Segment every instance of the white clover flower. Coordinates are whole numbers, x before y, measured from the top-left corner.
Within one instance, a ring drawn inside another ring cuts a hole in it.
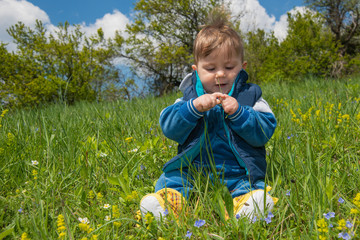
[[[133,149],[127,152],[137,152],[138,150],[138,148],[134,148],[136,149]]]
[[[104,204],[103,208],[106,209],[110,208],[110,204]]]
[[[31,162],[33,166],[34,164],[34,166],[39,164],[39,162],[35,160],[32,160]]]
[[[107,154],[102,152],[101,152],[99,156],[102,157],[107,157]]]
[[[105,221],[110,221],[111,219],[111,217],[109,216],[105,216],[105,220],[104,218]]]
[[[80,216],[78,219],[81,223],[85,224],[89,224],[90,223],[87,217],[83,218],[80,218]]]

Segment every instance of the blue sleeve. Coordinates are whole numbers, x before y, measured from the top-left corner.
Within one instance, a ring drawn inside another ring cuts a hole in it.
[[[174,104],[166,108],[161,112],[160,117],[160,126],[165,136],[181,144],[184,143],[196,125],[198,120],[203,117],[204,113],[199,112],[193,105],[193,99],[186,101],[181,100],[183,99],[178,99]]]
[[[263,112],[255,111],[252,107],[246,106],[240,106],[238,110],[233,114],[229,116],[230,122],[229,127],[234,131],[248,143],[255,147],[263,146],[269,141],[275,130],[277,122],[273,113],[271,112]]]

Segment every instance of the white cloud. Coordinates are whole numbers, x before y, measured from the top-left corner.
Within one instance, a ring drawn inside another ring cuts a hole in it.
[[[16,49],[16,45],[12,43],[12,39],[6,30],[11,26],[15,24],[19,21],[23,22],[27,27],[34,27],[37,19],[42,21],[42,22],[50,33],[54,33],[58,27],[50,23],[50,19],[46,12],[45,12],[38,7],[25,0],[0,0],[0,41],[9,44],[7,48],[11,51]],[[86,37],[97,33],[97,29],[102,28],[105,38],[115,37],[115,30],[123,32],[130,21],[127,17],[118,10],[115,10],[111,13],[107,13],[101,19],[96,19],[95,23],[85,24],[87,23],[80,23],[81,31],[85,33]],[[74,28],[71,26],[70,30]]]
[[[113,13],[108,13],[104,15],[101,19],[97,19],[94,24],[87,25],[84,23],[81,24],[82,28],[82,32],[83,30],[87,36],[91,35],[96,33],[99,28],[103,29],[105,38],[111,38],[115,36],[115,31],[117,30],[123,32],[125,31],[126,25],[130,23],[130,20],[123,14],[119,11],[114,9]]]
[[[271,15],[270,17],[265,8],[261,6],[258,0],[230,0],[230,7],[232,10],[234,15],[240,15],[240,24],[241,30],[246,32],[256,30],[254,29],[260,28],[266,30],[271,30],[276,21],[275,16]]]
[[[15,24],[19,21],[23,22],[27,26],[31,27],[35,25],[37,19],[41,20],[45,24],[50,22],[49,16],[42,10],[38,7],[29,2],[22,0],[0,0],[0,41],[7,43],[11,43],[8,48],[13,50],[16,46],[12,43],[12,38],[9,35],[6,30],[11,26]]]
[[[279,39],[281,41],[285,39],[287,35],[288,22],[288,16],[287,14],[283,14],[280,18],[280,20],[275,23],[274,28],[274,33],[275,37]],[[295,14],[298,12],[302,13],[301,14],[305,13],[308,9],[308,8],[301,6],[303,7],[296,7],[288,12],[291,14]]]
[[[280,18],[277,22],[274,15],[269,15],[264,7],[260,5],[259,0],[229,0],[230,4],[230,8],[234,16],[239,15],[240,17],[240,27],[242,31],[246,32],[255,30],[259,28],[269,32],[270,31],[274,31],[274,34],[280,41],[284,39],[287,35],[288,22],[287,21],[288,17],[286,12]],[[304,13],[306,9],[305,7],[296,7],[288,12],[292,13],[299,12]]]

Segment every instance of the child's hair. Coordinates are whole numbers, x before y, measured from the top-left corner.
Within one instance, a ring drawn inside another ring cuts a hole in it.
[[[220,11],[220,13],[215,11],[209,15],[208,20],[209,23],[203,27],[196,37],[194,43],[193,49],[194,61],[196,65],[200,59],[205,57],[211,54],[214,49],[219,48],[226,48],[229,58],[233,54],[237,54],[241,59],[241,61],[244,61],[244,52],[242,40],[238,33],[233,29],[228,25],[230,25],[226,13]]]

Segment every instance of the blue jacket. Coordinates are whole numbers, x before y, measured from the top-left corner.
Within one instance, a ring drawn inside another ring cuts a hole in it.
[[[245,167],[252,183],[255,183],[260,180],[264,180],[266,172],[266,153],[264,145],[270,139],[274,132],[276,125],[276,120],[274,115],[265,100],[261,97],[262,92],[259,86],[255,84],[247,83],[248,75],[243,69],[239,73],[229,94],[237,100],[239,104],[239,108],[234,114],[227,116],[224,114],[223,122],[226,134],[231,148],[236,158],[241,166]],[[177,155],[164,165],[163,171],[167,172],[189,166],[194,158],[198,156],[205,141],[205,133],[208,121],[209,112],[213,110],[202,113],[196,110],[192,102],[196,98],[204,93],[200,80],[195,71],[184,79],[180,87],[183,93],[183,98],[179,99],[172,105],[164,109],[160,115],[160,125],[165,136],[179,143]]]

